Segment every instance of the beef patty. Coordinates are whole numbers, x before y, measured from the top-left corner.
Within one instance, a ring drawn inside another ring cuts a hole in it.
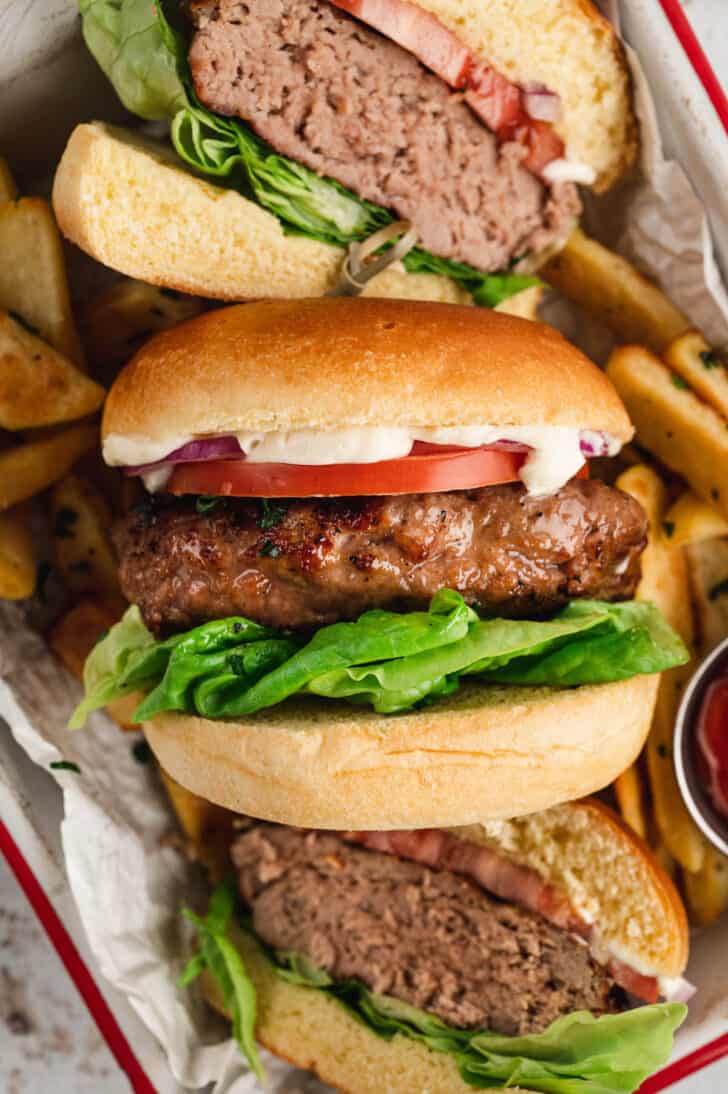
[[[336,979],[357,978],[378,994],[386,994],[430,1012],[456,1028],[485,1028],[507,1035],[537,1033],[563,1014],[585,1009],[596,1015],[621,1010],[626,999],[609,974],[593,960],[586,945],[575,936],[514,905],[496,901],[468,879],[388,855],[352,847],[336,835],[256,823],[233,844],[232,857],[238,870],[240,895],[252,911],[254,931],[274,949],[301,952]]]
[[[195,91],[201,102],[215,113],[242,118],[279,153],[341,183],[359,196],[414,222],[423,247],[439,256],[464,262],[486,272],[505,268],[513,257],[545,248],[563,236],[581,208],[576,188],[569,182],[546,187],[520,164],[525,150],[515,141],[501,145],[445,82],[425,69],[410,53],[322,0],[208,0],[190,5],[197,28],[188,57]]]
[[[198,515],[194,499],[156,499],[129,514],[115,529],[122,589],[127,598],[140,607],[145,623],[157,633],[184,629],[217,618],[240,615],[274,627],[305,628],[355,618],[368,609],[422,610],[439,588],[453,588],[486,614],[525,617],[545,616],[576,596],[613,600],[632,597],[639,577],[639,556],[646,543],[646,516],[635,499],[598,481],[574,480],[552,496],[535,498],[513,483],[468,491],[355,499],[293,500],[267,514],[256,500],[221,499],[212,510]]]

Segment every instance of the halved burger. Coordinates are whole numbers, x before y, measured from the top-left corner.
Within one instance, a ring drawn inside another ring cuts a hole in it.
[[[136,713],[163,767],[184,786],[235,811],[315,828],[389,828],[451,824],[526,813],[604,787],[638,755],[650,721],[660,671],[686,660],[684,647],[651,604],[632,601],[646,539],[646,515],[631,497],[587,475],[589,456],[616,453],[633,429],[607,376],[547,326],[480,309],[421,302],[317,299],[298,303],[268,301],[213,311],[151,339],[119,376],[109,394],[103,420],[104,458],[147,487],[116,531],[122,589],[133,607],[94,650],[86,665],[86,695],[74,724],[93,708],[134,690],[144,693]]]
[[[523,818],[448,829],[390,832],[329,832],[302,830],[239,817],[228,861],[233,876],[214,891],[206,918],[195,917],[201,945],[184,979],[203,973],[207,999],[234,1020],[234,1034],[254,1070],[263,1072],[255,1041],[348,1094],[414,1094],[462,1094],[477,1087],[568,1094],[629,1094],[666,1061],[692,987],[682,978],[688,946],[685,912],[671,880],[643,844],[602,804],[588,799]]]
[[[84,125],[75,130],[59,167],[54,190],[55,214],[68,237],[109,266],[148,281],[204,296],[231,299],[315,295],[331,289],[340,273],[345,247],[400,219],[413,225],[420,244],[404,257],[404,270],[393,271],[380,286],[383,293],[496,304],[533,283],[527,272],[564,243],[580,213],[579,183],[604,191],[629,168],[636,152],[636,129],[623,50],[610,25],[587,0],[464,2],[441,0],[154,0],[81,1],[85,40],[127,107],[142,118],[169,121],[172,147],[151,145],[120,130]]]

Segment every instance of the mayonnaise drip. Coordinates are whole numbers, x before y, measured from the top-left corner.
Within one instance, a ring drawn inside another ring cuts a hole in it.
[[[612,455],[619,451],[620,444],[617,440],[592,431],[562,426],[504,426],[484,425],[436,428],[424,427],[353,427],[331,431],[311,429],[271,432],[244,432],[235,434],[242,450],[250,462],[313,465],[350,463],[369,464],[400,458],[409,454],[415,440],[443,445],[474,447],[506,441],[526,446],[531,450],[520,471],[520,476],[529,493],[535,495],[550,494],[562,487],[579,469],[584,461],[582,442],[592,447],[595,454]],[[136,466],[163,461],[167,455],[196,438],[186,437],[170,437],[160,441],[111,434],[104,441],[104,458],[111,466]],[[156,479],[163,486],[163,477],[146,475],[153,487]]]

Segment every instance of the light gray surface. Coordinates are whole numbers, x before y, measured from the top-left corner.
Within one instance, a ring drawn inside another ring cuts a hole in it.
[[[98,1033],[93,1022],[3,860],[0,857],[0,1092],[7,1094],[128,1094],[130,1087]],[[728,12],[725,0],[683,0],[687,12],[722,83],[728,86]],[[674,1094],[714,1094],[728,1090],[728,1059],[671,1088]]]

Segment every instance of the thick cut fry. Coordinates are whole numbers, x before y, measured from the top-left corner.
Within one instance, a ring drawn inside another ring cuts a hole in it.
[[[10,430],[18,430],[76,420],[95,412],[103,401],[105,393],[102,387],[88,378],[49,344],[31,333],[9,314],[0,311],[0,427]]]
[[[90,425],[78,425],[44,439],[21,445],[0,452],[0,511],[7,509],[33,496],[63,477],[81,455],[98,443],[98,428]]]
[[[585,235],[578,229],[571,235],[564,248],[539,270],[539,275],[610,328],[621,343],[638,342],[658,352],[691,328],[691,324],[670,302],[658,287],[644,277],[626,260]]]
[[[663,534],[673,547],[683,547],[728,535],[728,520],[713,506],[702,500],[690,491],[685,491],[666,513],[663,523]]]
[[[663,532],[667,501],[666,487],[655,471],[643,463],[630,468],[617,479],[616,486],[639,500],[648,517],[649,525],[648,545],[642,556],[642,575],[637,594],[639,599],[654,601],[668,621],[679,633],[688,647],[692,646],[694,636],[693,613],[687,570],[683,554],[666,539]]]
[[[653,806],[657,827],[665,847],[685,870],[695,871],[701,868],[705,858],[706,841],[694,823],[684,804],[675,776],[673,758],[673,739],[675,716],[684,685],[690,673],[683,670],[682,677],[676,675],[678,670],[665,675],[661,679],[654,719],[647,742],[647,764],[653,800]]]
[[[0,513],[0,598],[9,599],[20,599],[31,596],[34,592],[36,580],[36,568],[30,522],[30,512],[26,507],[23,506]]]
[[[636,765],[633,765],[627,769],[615,780],[614,789],[621,814],[626,823],[643,839],[647,839],[647,825],[645,813],[641,775]]]
[[[101,601],[88,598],[80,601],[58,620],[49,635],[49,645],[70,673],[78,679],[82,679],[85,660],[97,642],[119,618],[118,612]]]
[[[92,371],[106,383],[110,383],[121,365],[125,363],[144,342],[155,333],[173,326],[202,312],[206,305],[201,299],[134,280],[124,279],[117,282],[90,301],[80,317],[82,337]]]
[[[40,198],[26,198],[0,206],[0,308],[16,313],[59,351],[78,366],[83,368],[83,354],[72,314],[61,239],[49,204]]]
[[[70,474],[56,484],[51,497],[52,532],[55,563],[67,587],[77,595],[94,594],[111,603],[121,602],[116,560],[108,534],[112,523],[110,510],[104,498],[92,485],[75,474]]]
[[[717,539],[690,545],[686,550],[697,614],[699,646],[701,654],[705,656],[728,635],[728,539]]]
[[[220,880],[229,870],[228,850],[233,830],[234,814],[196,795],[177,782],[160,767],[160,776],[182,831],[195,858],[208,868],[214,880]]]
[[[108,704],[105,709],[108,714],[123,732],[139,732],[140,726],[132,721],[133,714],[136,708],[142,700],[144,696],[142,692],[135,691],[121,697]]]
[[[728,423],[687,388],[684,381],[645,349],[629,346],[613,352],[607,367],[607,372],[624,402],[636,429],[637,441],[656,456],[666,466],[684,476],[697,494],[728,517]]]
[[[698,331],[691,331],[669,345],[664,352],[664,359],[670,369],[684,379],[693,390],[728,421],[728,369],[723,358],[711,348]]]
[[[684,805],[675,776],[672,755],[674,721],[683,688],[693,668],[689,664],[662,675],[653,722],[647,742],[647,762],[656,824],[662,841],[669,852],[683,867],[694,871],[702,867],[705,851],[705,842]],[[667,490],[654,470],[642,464],[630,468],[619,477],[616,485],[636,498],[646,511],[649,522],[649,541],[642,558],[642,577],[636,594],[639,599],[654,601],[691,650],[694,638],[694,621],[686,561],[683,552],[665,540],[662,529],[666,511]]]
[[[13,178],[6,160],[0,157],[0,206],[16,200],[17,195],[17,189]]]
[[[704,862],[700,870],[692,873],[688,872],[684,873],[684,887],[691,921],[698,925],[708,925],[720,917],[728,905],[728,859],[711,845],[707,844]]]

